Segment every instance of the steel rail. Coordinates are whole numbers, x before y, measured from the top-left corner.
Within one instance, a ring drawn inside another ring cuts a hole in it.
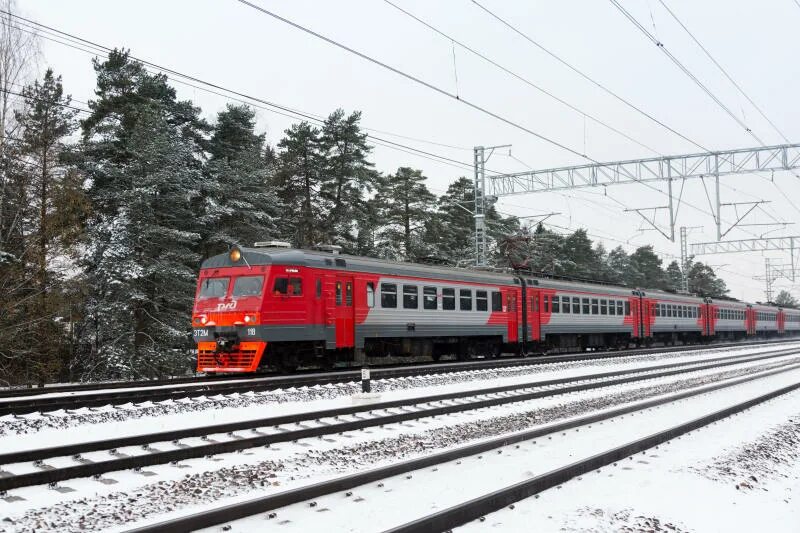
[[[513,433],[429,455],[292,489],[242,502],[224,506],[128,530],[128,533],[187,532],[218,525],[328,495],[417,470],[489,451],[509,445],[568,430],[651,408],[778,374],[800,369],[800,363],[789,366],[693,389],[628,405],[615,409],[574,418],[545,426]],[[799,383],[782,389],[780,393],[769,397],[760,397],[762,402],[800,387]],[[744,403],[753,406],[752,400]],[[427,531],[438,530],[434,528]]]
[[[150,401],[154,402],[219,394],[267,391],[285,387],[310,386],[353,382],[360,379],[360,370],[343,371],[271,377],[252,377],[239,379],[228,377],[228,383],[189,382],[174,386],[164,385],[142,385],[140,390],[111,391],[99,389],[99,392],[51,397],[46,395],[60,392],[49,388],[24,390],[37,392],[4,397],[0,393],[0,416],[11,414],[20,415],[35,412],[44,412]],[[726,344],[687,345],[665,348],[586,353],[552,356],[445,363],[394,367],[390,368],[373,368],[372,379],[382,379],[486,369],[527,366],[566,362],[600,360],[621,357],[733,348],[762,345],[766,346],[798,341],[788,339],[784,341],[739,342]]]
[[[385,531],[388,533],[427,533],[433,531],[446,531],[481,517],[577,477],[676,438],[780,396],[800,389],[800,381],[751,399],[697,418],[606,451],[535,477],[501,489]]]
[[[472,397],[482,397],[511,392],[516,394],[441,406],[435,406],[399,413],[328,424],[271,434],[256,432],[259,436],[238,438],[230,440],[149,453],[145,455],[128,456],[10,476],[0,478],[0,491],[91,476],[98,476],[105,473],[160,464],[286,442],[418,419],[443,415],[570,393],[677,375],[794,355],[800,350],[787,350],[782,352],[756,356],[734,356],[713,361],[673,363],[654,367],[641,368],[502,386],[485,389],[448,393],[305,413],[266,418],[262,419],[149,434],[9,453],[0,455],[0,465],[37,461],[104,450],[112,450],[127,446],[142,445],[152,451],[150,444],[245,430],[324,419],[403,407],[410,407]],[[577,382],[572,386],[528,392],[517,392],[529,389],[562,385]],[[607,378],[618,378],[605,381],[599,381]]]

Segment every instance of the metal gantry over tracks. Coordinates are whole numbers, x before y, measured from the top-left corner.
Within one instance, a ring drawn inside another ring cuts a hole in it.
[[[498,174],[487,177],[484,166],[486,147],[475,147],[475,222],[476,262],[480,265],[486,264],[486,243],[484,207],[486,197],[496,197],[582,188],[666,181],[668,185],[668,205],[648,209],[669,209],[670,233],[661,232],[674,242],[676,211],[672,183],[677,180],[696,179],[714,179],[714,202],[711,208],[717,230],[718,240],[739,224],[745,216],[763,202],[747,202],[750,207],[743,215],[739,216],[732,226],[723,231],[721,214],[723,205],[742,205],[742,203],[726,204],[721,201],[720,188],[720,177],[726,175],[794,170],[800,168],[800,144],[786,144],[773,146],[729,150],[599,163],[594,163],[506,174]],[[656,226],[642,212],[635,210],[650,224]]]

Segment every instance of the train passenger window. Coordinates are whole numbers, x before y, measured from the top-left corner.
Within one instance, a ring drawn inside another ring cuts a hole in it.
[[[288,286],[290,296],[302,296],[302,278],[297,277],[289,278],[289,288]]]
[[[451,288],[443,288],[442,291],[442,310],[455,310],[455,289]]]
[[[625,315],[631,315],[631,306],[630,301],[625,301],[624,306],[625,304]]]
[[[418,309],[418,287],[414,285],[403,285],[403,308],[408,309]]]
[[[593,298],[591,301],[591,315],[595,315],[599,314],[599,300]]]
[[[624,314],[623,307],[623,302],[621,301],[617,301],[616,304],[617,315],[623,316],[622,315]]]
[[[262,293],[262,289],[264,282],[263,276],[242,276],[235,279],[232,294],[232,296],[260,296]],[[294,279],[301,279],[299,278],[291,278]]]
[[[476,311],[488,311],[488,295],[487,291],[476,291]]]
[[[437,289],[434,287],[423,287],[423,308],[427,310],[437,310]]]
[[[570,298],[568,297],[561,297],[561,307],[562,313],[566,314],[571,313]]]
[[[502,296],[500,292],[493,291],[491,295],[492,307],[492,311],[502,311]],[[547,306],[547,298],[549,297],[545,296],[545,306]]]
[[[335,287],[335,302],[336,306],[341,306],[343,301],[342,296],[342,283],[339,281],[337,281]]]
[[[603,315],[607,315],[607,300],[601,298],[600,303],[600,314]]]
[[[225,277],[223,278],[207,278],[202,281],[199,297],[200,299],[209,298],[219,298],[224,297],[227,293],[229,282],[229,278]]]
[[[367,282],[366,285],[367,307],[372,308],[375,306],[375,288],[373,282]]]
[[[381,308],[397,308],[397,288],[396,284],[386,283],[381,283]]]
[[[572,313],[575,314],[580,314],[581,311],[580,298],[574,297],[572,299]]]
[[[608,305],[608,314],[611,315],[615,315],[616,306],[614,300],[609,300]],[[651,309],[651,313],[653,312]]]
[[[661,304],[655,304],[655,315],[656,317],[660,317],[661,315]]]
[[[558,296],[553,296],[552,301],[552,313],[560,313],[560,300]]]
[[[352,282],[348,281],[347,283],[346,281],[345,296],[345,302],[346,306],[352,306],[353,300],[353,286]]]
[[[590,314],[590,300],[587,298],[583,298],[582,301],[582,313],[587,315]]]
[[[472,311],[472,291],[467,289],[460,289],[459,294],[459,306],[460,310],[465,311]]]
[[[316,297],[319,298],[322,296],[322,280],[318,278],[316,280]]]

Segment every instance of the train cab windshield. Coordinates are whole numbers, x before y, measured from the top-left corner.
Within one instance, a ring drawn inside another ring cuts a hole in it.
[[[222,298],[226,296],[229,284],[229,278],[225,277],[219,278],[207,278],[202,281],[199,298]]]
[[[232,295],[234,297],[261,296],[264,279],[263,276],[242,276],[235,279]]]

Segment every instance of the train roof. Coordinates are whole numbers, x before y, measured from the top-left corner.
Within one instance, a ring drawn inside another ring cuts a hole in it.
[[[378,274],[385,274],[415,277],[445,279],[457,281],[511,285],[515,284],[515,276],[509,273],[495,272],[418,264],[332,253],[323,251],[287,248],[245,248],[240,248],[244,261],[233,262],[227,253],[210,257],[202,263],[201,268],[205,269],[241,266],[245,263],[251,265],[282,265],[301,266],[324,269],[345,269],[351,271]]]

